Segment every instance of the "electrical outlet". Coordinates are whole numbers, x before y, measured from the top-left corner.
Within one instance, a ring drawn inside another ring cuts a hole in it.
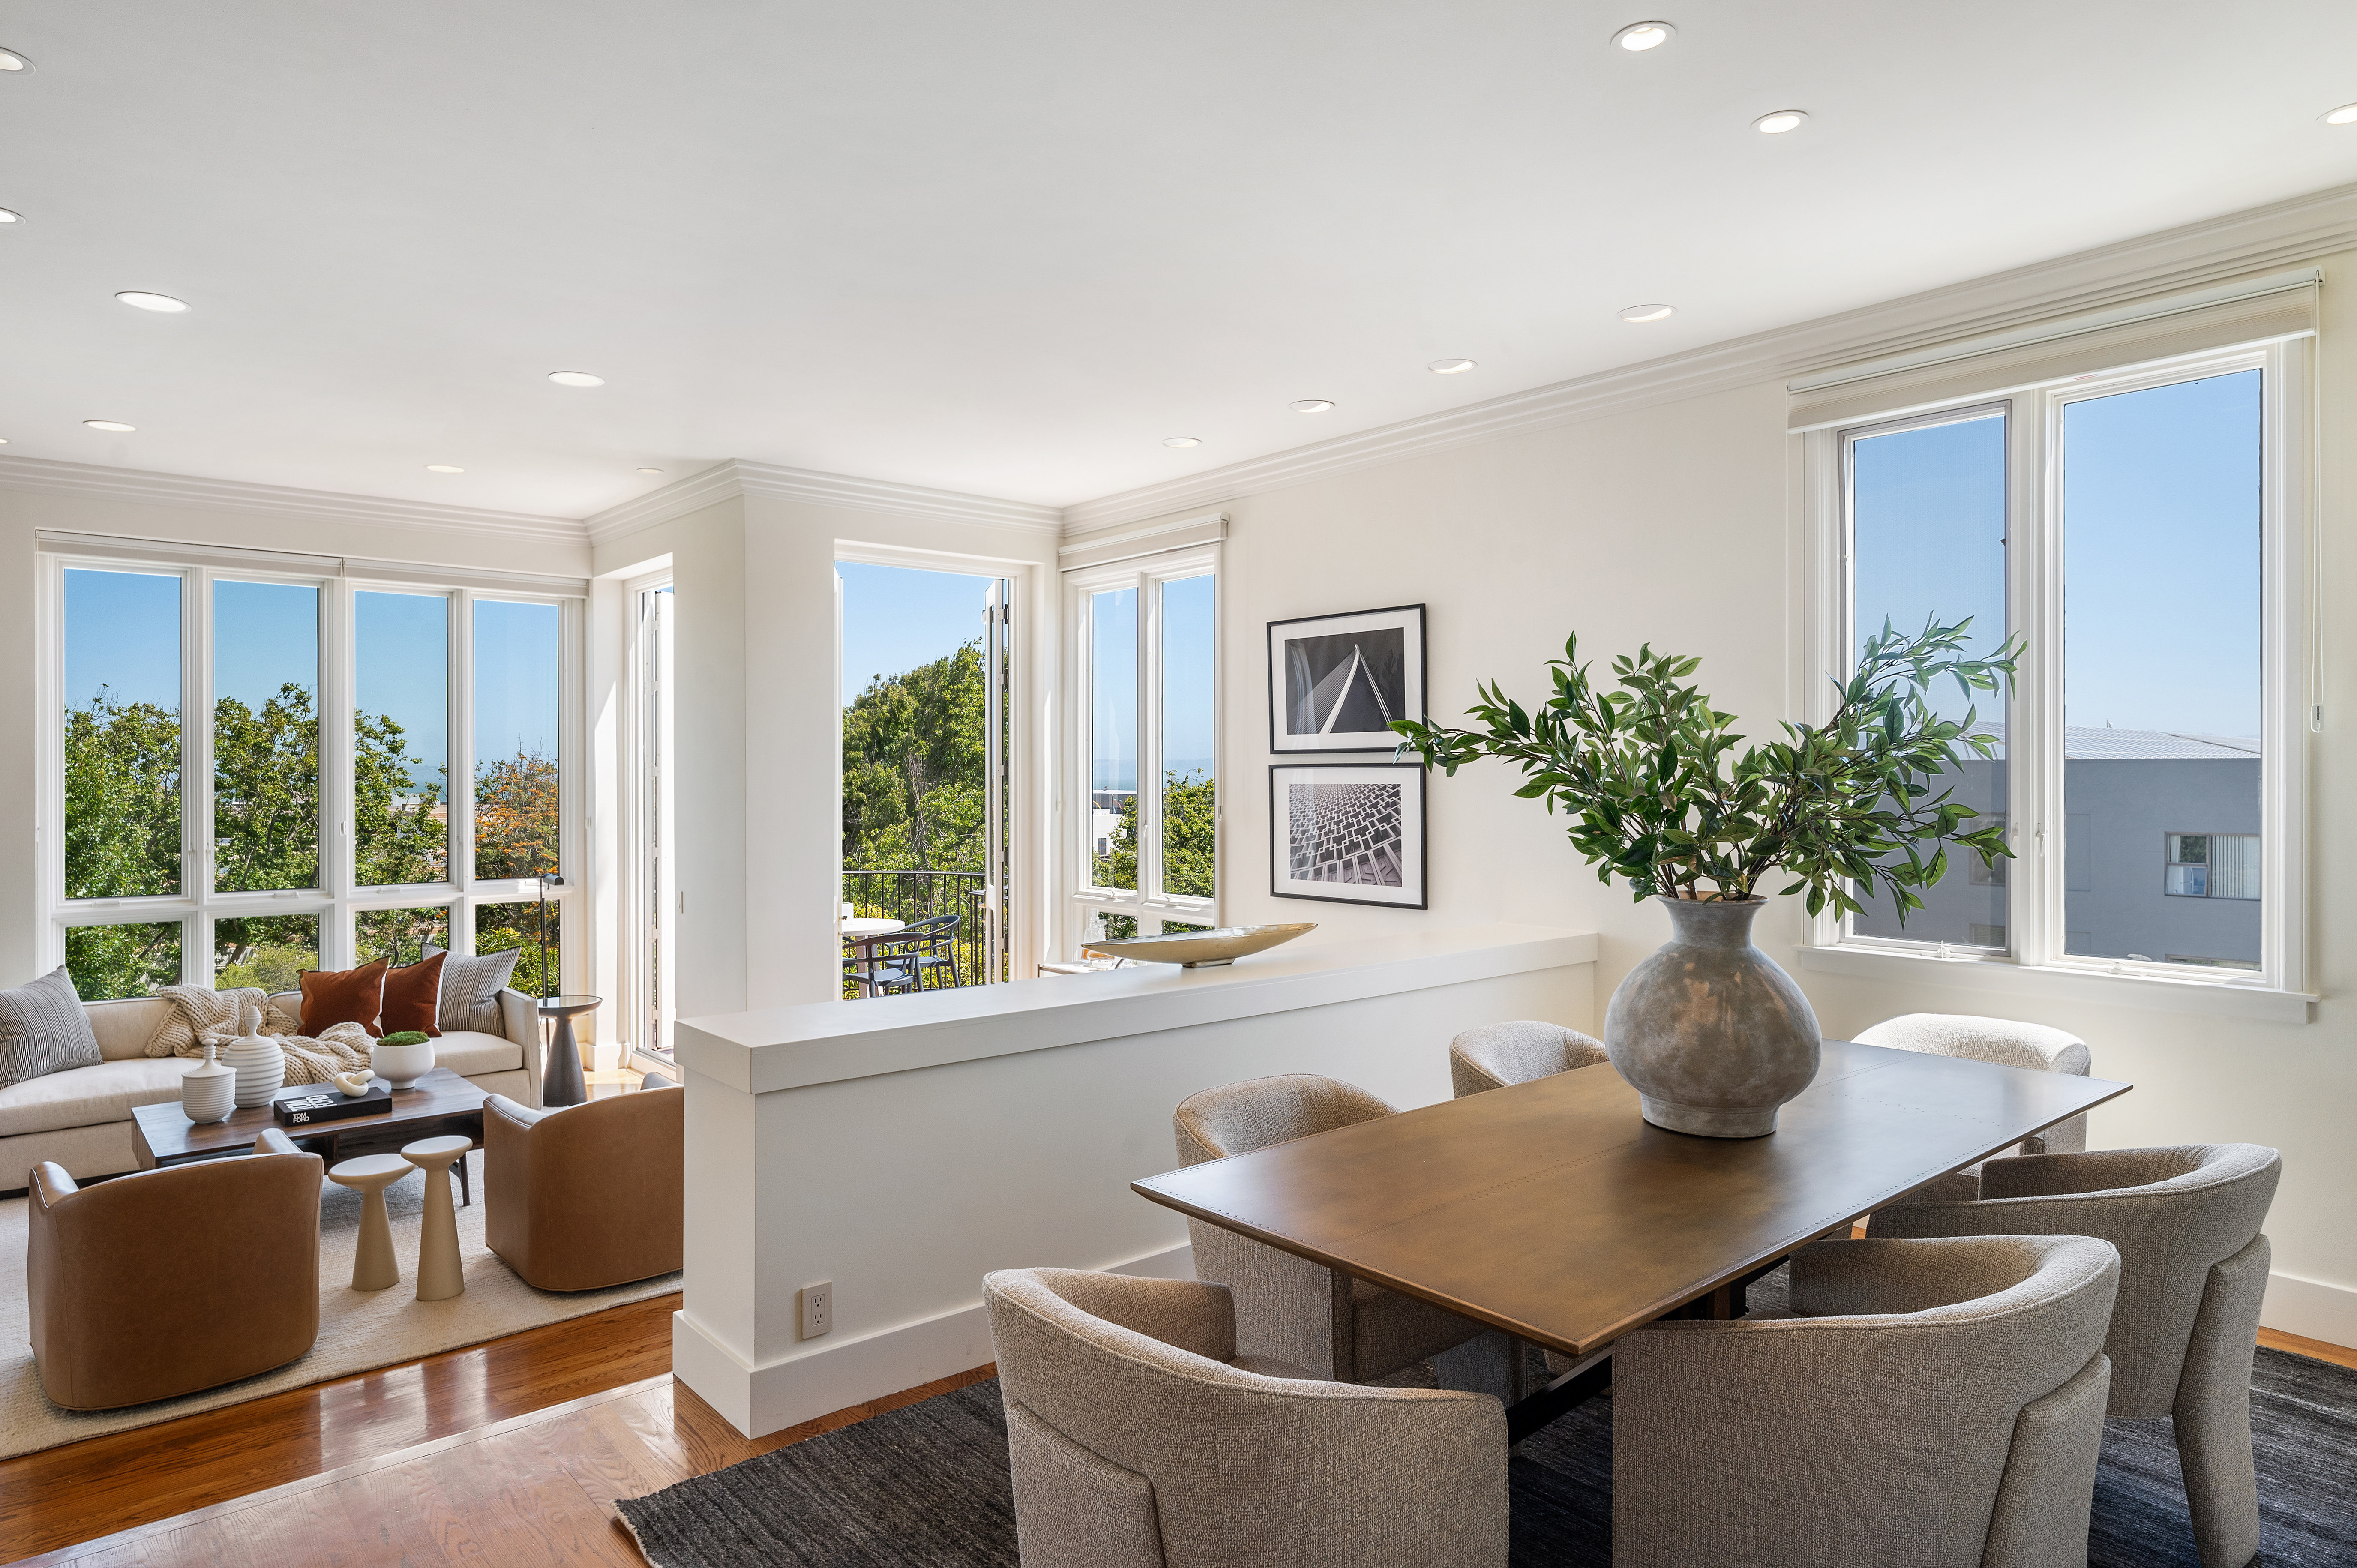
[[[823,1282],[802,1288],[797,1294],[800,1325],[800,1338],[806,1340],[825,1335],[832,1328],[832,1282]]]

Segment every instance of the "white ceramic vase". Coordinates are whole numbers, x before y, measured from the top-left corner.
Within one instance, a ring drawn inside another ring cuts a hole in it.
[[[376,1076],[384,1079],[390,1088],[397,1090],[410,1088],[436,1065],[434,1042],[431,1038],[410,1045],[388,1045],[380,1039],[371,1047],[371,1069]]]
[[[203,1061],[183,1073],[180,1098],[184,1112],[192,1123],[204,1124],[224,1121],[233,1107],[233,1093],[237,1076],[234,1069],[217,1061],[215,1046],[208,1043]]]
[[[239,1108],[267,1104],[285,1082],[285,1055],[276,1040],[260,1034],[260,1010],[250,1005],[244,1011],[241,1036],[232,1041],[221,1058],[235,1073],[234,1101]]]

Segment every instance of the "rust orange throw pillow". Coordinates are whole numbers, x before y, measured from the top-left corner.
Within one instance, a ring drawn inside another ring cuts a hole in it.
[[[300,1033],[314,1038],[327,1028],[339,1023],[360,1023],[372,1038],[383,1034],[377,1019],[382,1010],[388,961],[379,960],[356,969],[343,972],[303,972],[300,976],[301,998]]]
[[[436,1020],[440,974],[447,953],[437,952],[419,963],[390,970],[384,976],[379,1033],[387,1035],[409,1031],[422,1032],[430,1036],[439,1036]]]

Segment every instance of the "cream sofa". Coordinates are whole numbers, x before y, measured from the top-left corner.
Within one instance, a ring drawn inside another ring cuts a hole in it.
[[[135,1106],[178,1101],[180,1077],[194,1063],[188,1058],[146,1058],[145,1048],[172,1004],[160,997],[85,1003],[103,1060],[97,1065],[39,1077],[0,1090],[0,1192],[23,1190],[33,1165],[53,1160],[80,1180],[139,1169],[131,1112]],[[486,1090],[534,1107],[539,1104],[543,1051],[535,1004],[532,998],[509,988],[499,993],[503,1036],[472,1031],[447,1031],[435,1041],[436,1062]]]

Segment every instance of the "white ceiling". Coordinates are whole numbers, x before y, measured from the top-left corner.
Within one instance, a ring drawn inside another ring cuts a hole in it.
[[[587,515],[727,456],[1060,505],[1972,277],[2357,178],[2357,131],[2317,117],[2357,97],[2357,6],[2341,0],[1979,0],[1972,6],[1864,1],[1195,0],[1190,4],[525,0],[0,1],[0,40],[38,69],[0,78],[0,203],[28,219],[0,236],[0,453],[566,516]],[[1644,55],[1609,46],[1615,27],[1652,15],[1678,24],[1675,41]],[[122,288],[178,295],[195,308],[170,317],[117,305]],[[1795,134],[1760,137],[1749,122],[1784,106],[1813,116]],[[1618,308],[1658,300],[1679,307],[1667,323],[1624,326]],[[544,379],[562,368],[606,376],[603,389],[568,392]],[[1445,354],[1481,361],[1460,377],[1424,370]],[[88,417],[135,423],[135,435],[91,433]],[[1309,396],[1340,404],[1310,417],[1285,406]]]

